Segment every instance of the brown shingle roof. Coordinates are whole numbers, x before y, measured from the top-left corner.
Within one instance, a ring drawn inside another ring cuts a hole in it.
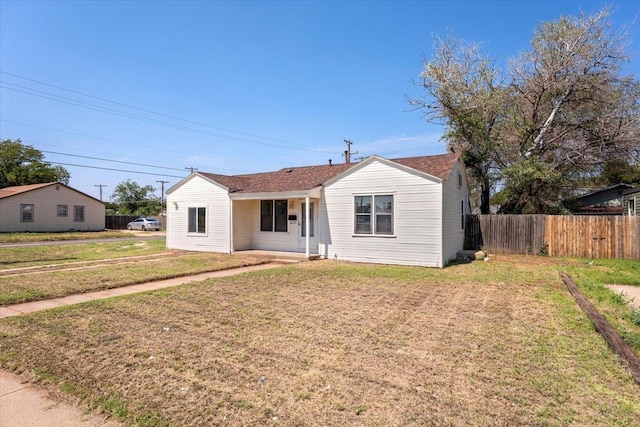
[[[302,191],[311,189],[324,183],[330,179],[347,170],[358,165],[359,163],[344,164],[339,164],[284,168],[278,171],[261,173],[230,176],[207,173],[200,174],[226,187],[232,192],[255,193],[270,192]],[[392,159],[391,161],[443,179],[447,177],[459,157],[456,153],[440,155]]]
[[[55,182],[49,182],[51,183],[34,184],[28,185],[7,187],[0,189],[0,198],[4,198],[12,196],[30,191],[52,185],[57,183]]]

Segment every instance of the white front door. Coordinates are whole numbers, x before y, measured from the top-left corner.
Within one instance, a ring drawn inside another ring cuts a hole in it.
[[[306,249],[306,204],[304,200],[300,200],[299,203],[298,234],[298,249]],[[309,212],[310,216],[310,251],[313,252],[317,251],[318,244],[317,241],[317,204],[313,200],[310,204],[310,208]]]

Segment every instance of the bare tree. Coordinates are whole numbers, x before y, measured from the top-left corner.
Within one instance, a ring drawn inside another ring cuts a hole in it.
[[[481,212],[488,213],[490,190],[498,184],[502,192],[502,212],[519,213],[541,213],[562,212],[561,197],[576,179],[599,173],[606,162],[612,159],[625,159],[637,162],[640,149],[640,83],[633,77],[622,74],[623,65],[628,61],[628,26],[614,31],[610,19],[611,8],[606,7],[591,16],[561,17],[557,20],[543,23],[536,29],[530,49],[509,63],[504,77],[493,61],[480,53],[478,45],[450,39],[435,41],[433,58],[426,61],[419,83],[427,95],[423,98],[409,99],[410,104],[421,109],[428,121],[447,125],[444,137],[450,150],[460,152],[481,194]]]
[[[470,177],[480,189],[480,208],[482,213],[489,213],[490,193],[493,181],[492,176],[494,161],[493,156],[498,139],[498,123],[504,107],[505,93],[500,74],[494,63],[480,51],[480,45],[467,43],[450,37],[445,40],[436,38],[434,44],[434,54],[432,60],[425,60],[424,69],[420,76],[420,84],[428,96],[408,99],[410,104],[421,109],[428,122],[447,125],[447,129],[443,137],[447,141],[449,150],[460,153],[470,173]]]
[[[554,212],[560,209],[560,197],[567,180],[579,174],[594,172],[610,159],[637,156],[638,144],[640,86],[633,77],[621,75],[622,65],[630,59],[626,53],[628,32],[626,28],[616,31],[612,30],[609,8],[605,8],[593,15],[577,17],[562,17],[556,21],[543,23],[536,31],[530,49],[509,65],[512,111],[507,117],[500,147],[504,182],[508,195],[502,210],[510,212]],[[546,185],[540,186],[522,179],[533,168],[543,175]]]

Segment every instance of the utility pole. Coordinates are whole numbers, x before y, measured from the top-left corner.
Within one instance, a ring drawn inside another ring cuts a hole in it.
[[[102,189],[103,187],[107,187],[107,185],[99,184],[98,185],[94,185],[94,187],[99,187],[100,189],[100,201],[102,201],[102,194],[103,196]]]
[[[342,154],[345,158],[345,163],[350,165],[351,161],[351,156],[359,153],[357,151],[352,153],[351,150],[351,146],[353,143],[349,140],[344,139],[344,143],[345,142],[347,146],[347,150]]]
[[[184,169],[190,170],[190,173],[194,173],[193,172],[198,170],[198,168],[195,168],[191,166],[192,167],[185,167]]]
[[[165,217],[164,216],[165,209],[164,208],[164,185],[165,183],[169,183],[169,181],[159,180],[155,181],[161,183],[161,216]]]

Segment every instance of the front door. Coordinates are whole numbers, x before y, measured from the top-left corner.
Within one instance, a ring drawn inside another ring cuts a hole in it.
[[[299,208],[298,233],[298,249],[306,249],[306,204],[303,199],[299,202],[300,210]],[[317,211],[316,202],[313,201],[309,203],[310,225],[310,251],[313,252],[317,251]]]

